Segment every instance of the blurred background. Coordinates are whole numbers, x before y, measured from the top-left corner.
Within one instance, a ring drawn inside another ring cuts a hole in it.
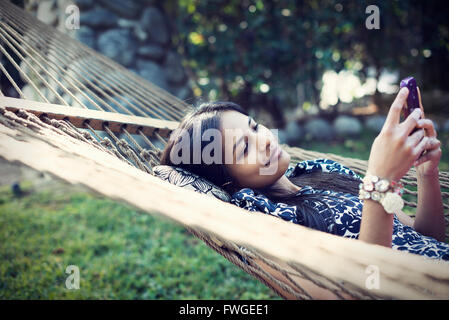
[[[75,38],[185,101],[194,104],[210,100],[230,100],[240,104],[258,120],[270,127],[280,129],[280,140],[295,145],[314,140],[320,141],[361,135],[367,129],[379,131],[401,79],[410,75],[416,78],[422,92],[423,102],[427,115],[435,120],[438,128],[449,131],[449,123],[445,118],[449,111],[449,25],[445,1],[348,1],[326,0],[319,1],[255,0],[232,1],[200,0],[161,1],[147,0],[23,0],[13,2],[29,11],[40,20]],[[65,9],[74,3],[80,11],[79,28],[69,29],[65,23],[72,12]],[[378,16],[366,8],[375,4]],[[9,88],[7,95],[14,96],[14,88]],[[7,86],[7,81],[2,74],[2,87]],[[367,24],[376,25],[379,28],[369,29]]]
[[[288,0],[175,0],[21,0],[12,2],[26,10],[43,22],[76,39],[185,101],[195,105],[208,100],[229,100],[240,104],[257,120],[272,128],[278,128],[280,141],[291,145],[367,160],[373,139],[382,127],[401,78],[414,75],[420,87],[426,116],[434,120],[443,148],[442,170],[449,171],[449,157],[446,151],[449,146],[449,17],[445,1],[394,0],[390,1]],[[152,218],[145,218],[130,209],[111,202],[103,202],[68,192],[53,193],[59,186],[48,194],[33,194],[25,201],[9,189],[4,189],[0,195],[0,210],[4,212],[0,243],[8,242],[8,235],[17,234],[11,227],[16,226],[23,231],[3,253],[2,259],[13,261],[0,270],[8,282],[4,282],[0,297],[15,297],[24,289],[19,297],[108,298],[274,298],[273,293],[188,236],[183,229],[171,226]],[[73,293],[54,288],[55,278],[38,275],[49,265],[62,265],[72,258],[89,270],[84,286],[98,285],[86,291]],[[23,82],[4,56],[0,62],[22,86],[23,92],[31,99],[39,100],[30,86]],[[72,13],[65,9],[74,4],[80,13],[79,28],[68,28],[66,22]],[[2,73],[0,79],[2,92],[8,96],[19,96]],[[66,219],[78,225],[79,231],[57,231]],[[38,255],[29,242],[40,243],[48,255]],[[25,279],[18,270],[39,260],[37,270],[28,267]],[[67,243],[69,235],[75,238],[83,234],[84,240]],[[16,248],[25,248],[32,260],[25,253],[19,256]],[[32,223],[28,219],[38,207],[39,211]],[[4,164],[2,175],[14,171]],[[31,284],[41,289],[37,291],[27,291]],[[41,235],[31,232],[45,228]],[[132,230],[121,234],[116,233],[120,230]],[[366,10],[372,4],[377,10]],[[177,253],[167,258],[166,252]],[[70,96],[63,96],[71,104]],[[159,230],[149,234],[148,229]]]

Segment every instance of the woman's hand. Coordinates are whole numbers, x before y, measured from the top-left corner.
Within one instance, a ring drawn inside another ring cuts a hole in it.
[[[372,144],[367,173],[391,180],[399,181],[409,170],[425,149],[428,138],[424,136],[424,130],[413,131],[416,127],[422,113],[420,109],[415,110],[400,124],[400,115],[408,95],[408,90],[405,86],[399,92],[389,111],[386,121],[381,131]],[[391,247],[393,228],[393,215],[387,213],[381,204],[376,201],[365,201],[363,205],[362,216],[359,239],[366,242]]]
[[[416,168],[418,176],[425,177],[438,177],[439,172],[438,167],[442,155],[441,144],[437,138],[437,134],[432,121],[428,119],[420,119],[417,124],[417,127],[425,130],[426,136],[428,139],[426,146],[426,152],[417,159],[414,164]]]
[[[444,241],[445,237],[445,230],[444,209],[442,199],[441,188],[439,180],[439,175],[438,166],[441,156],[440,142],[436,137],[436,132],[432,121],[427,119],[422,119],[418,121],[418,127],[421,131],[425,130],[428,140],[425,154],[420,156],[415,163],[417,172],[418,196],[417,195],[418,202],[415,219],[413,225],[414,229],[424,235],[433,237],[440,241]]]
[[[425,137],[424,130],[419,130],[413,133],[412,132],[417,125],[422,113],[421,109],[416,109],[400,124],[400,115],[408,95],[408,89],[404,87],[399,92],[389,111],[386,121],[381,131],[374,141],[371,150],[368,165],[368,173],[391,180],[399,181],[409,170],[425,149],[428,147],[429,137]],[[423,122],[422,125],[427,124]]]

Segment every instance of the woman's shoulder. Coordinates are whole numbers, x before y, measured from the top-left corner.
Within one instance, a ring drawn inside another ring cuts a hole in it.
[[[324,172],[335,172],[352,176],[361,179],[361,177],[351,169],[344,165],[334,160],[329,159],[325,158],[318,158],[316,159],[306,160],[295,163],[291,163],[285,173],[286,176],[290,178],[303,174],[306,174],[318,170]]]

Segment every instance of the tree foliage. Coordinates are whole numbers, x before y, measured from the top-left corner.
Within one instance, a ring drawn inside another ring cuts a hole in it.
[[[322,74],[327,70],[349,70],[364,80],[372,72],[377,79],[384,69],[399,71],[400,76],[413,74],[424,89],[433,88],[448,89],[449,77],[445,71],[449,63],[449,23],[446,19],[445,1],[375,1],[371,3],[360,1],[311,0],[307,1],[275,0],[271,1],[261,0],[181,0],[164,2],[165,9],[173,22],[175,45],[179,45],[198,86],[195,92],[207,99],[230,99],[248,108],[264,108],[280,121],[280,108],[294,108],[297,104],[297,85],[301,83],[305,93],[304,100],[318,105]],[[377,5],[380,12],[380,29],[368,30],[365,25],[368,14],[364,11],[369,4]]]

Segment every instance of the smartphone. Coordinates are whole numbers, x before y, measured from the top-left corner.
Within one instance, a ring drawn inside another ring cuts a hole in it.
[[[416,80],[412,77],[408,77],[400,81],[400,88],[407,87],[409,91],[405,108],[403,110],[404,119],[405,119],[412,113],[414,109],[419,108],[420,108],[420,97],[418,91]]]

